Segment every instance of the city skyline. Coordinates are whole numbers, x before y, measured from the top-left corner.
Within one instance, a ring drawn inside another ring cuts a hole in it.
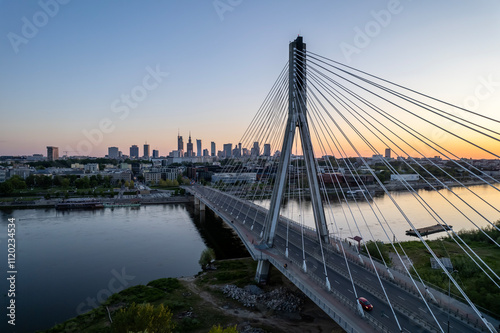
[[[78,151],[90,156],[106,156],[109,147],[119,147],[124,154],[132,144],[141,145],[146,139],[163,157],[176,148],[175,135],[181,127],[196,133],[193,139],[202,141],[202,148],[211,150],[210,142],[216,142],[219,151],[225,143],[237,144],[288,59],[288,43],[298,34],[303,35],[309,50],[496,119],[500,96],[500,70],[496,64],[500,56],[500,46],[493,42],[500,32],[497,18],[500,13],[500,4],[495,1],[477,3],[390,1],[377,2],[365,1],[354,3],[279,1],[269,3],[236,1],[219,8],[213,2],[200,2],[196,5],[179,2],[110,4],[94,1],[61,3],[55,0],[45,0],[38,2],[1,2],[0,32],[4,37],[0,43],[2,101],[0,105],[3,118],[0,127],[0,155],[21,155],[46,154],[46,146],[58,147],[60,156],[71,151]],[[462,157],[491,158],[459,147],[457,154]],[[361,151],[363,156],[372,156],[371,152]]]

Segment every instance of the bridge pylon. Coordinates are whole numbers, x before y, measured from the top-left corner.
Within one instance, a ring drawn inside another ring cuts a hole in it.
[[[300,135],[302,150],[305,161],[310,192],[314,216],[318,237],[325,243],[329,243],[329,235],[324,210],[320,193],[318,177],[319,171],[315,158],[307,119],[307,102],[306,61],[305,57],[306,45],[303,41],[302,36],[298,36],[295,40],[289,44],[289,87],[288,116],[285,133],[285,137],[283,143],[269,211],[266,217],[264,228],[262,235],[262,242],[268,246],[272,247],[280,212],[280,207],[285,187],[292,150],[292,146],[297,128]]]

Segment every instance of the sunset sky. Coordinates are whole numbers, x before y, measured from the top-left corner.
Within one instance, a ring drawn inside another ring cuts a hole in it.
[[[184,1],[95,1],[41,0],[37,1],[0,1],[0,111],[0,155],[17,155],[46,154],[46,146],[58,146],[60,151],[84,151],[93,156],[105,156],[108,146],[116,146],[127,155],[132,144],[141,147],[146,141],[163,156],[176,148],[178,131],[186,141],[190,132],[193,140],[201,139],[205,149],[215,140],[219,151],[224,143],[237,143],[288,59],[288,43],[301,34],[309,50],[458,105],[471,108],[476,112],[498,119],[500,112],[500,3],[496,0],[470,1],[371,1],[226,0]],[[377,30],[360,45],[358,33],[372,28]],[[463,157],[484,157],[463,148]],[[346,52],[346,45],[357,46],[357,52]]]

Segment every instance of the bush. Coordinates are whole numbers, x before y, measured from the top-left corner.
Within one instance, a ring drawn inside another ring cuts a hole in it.
[[[209,332],[210,333],[238,333],[236,326],[233,326],[225,328],[225,329],[220,326],[221,325],[216,326],[214,325]]]
[[[211,260],[215,260],[215,254],[214,250],[210,248],[206,248],[202,253],[200,258],[199,261],[200,266],[204,269],[213,261]]]
[[[143,331],[151,332],[166,333],[173,332],[175,325],[172,320],[172,312],[161,304],[156,307],[150,304],[137,304],[133,303],[125,309],[121,309],[114,315],[112,326],[112,332],[117,333],[123,333]]]

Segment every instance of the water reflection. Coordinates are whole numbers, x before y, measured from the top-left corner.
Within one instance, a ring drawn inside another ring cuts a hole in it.
[[[474,224],[484,227],[500,219],[498,202],[500,202],[500,192],[487,185],[479,185],[466,188],[456,187],[451,191],[444,189],[437,191],[418,190],[416,197],[407,192],[390,192],[391,198],[387,195],[375,196],[372,201],[352,200],[345,201],[334,196],[325,205],[325,213],[330,233],[344,238],[360,235],[364,240],[377,239],[386,242],[395,237],[399,240],[413,240],[417,239],[405,235],[405,231],[411,229],[409,222],[418,228],[434,225],[444,221],[456,231],[475,229]],[[282,207],[281,214],[296,221],[303,221],[304,225],[315,228],[312,206],[309,200],[291,198],[284,200]],[[269,206],[269,199],[257,201],[256,203],[265,207]],[[443,237],[444,232],[428,236],[429,240]],[[454,207],[460,208],[458,212]]]

